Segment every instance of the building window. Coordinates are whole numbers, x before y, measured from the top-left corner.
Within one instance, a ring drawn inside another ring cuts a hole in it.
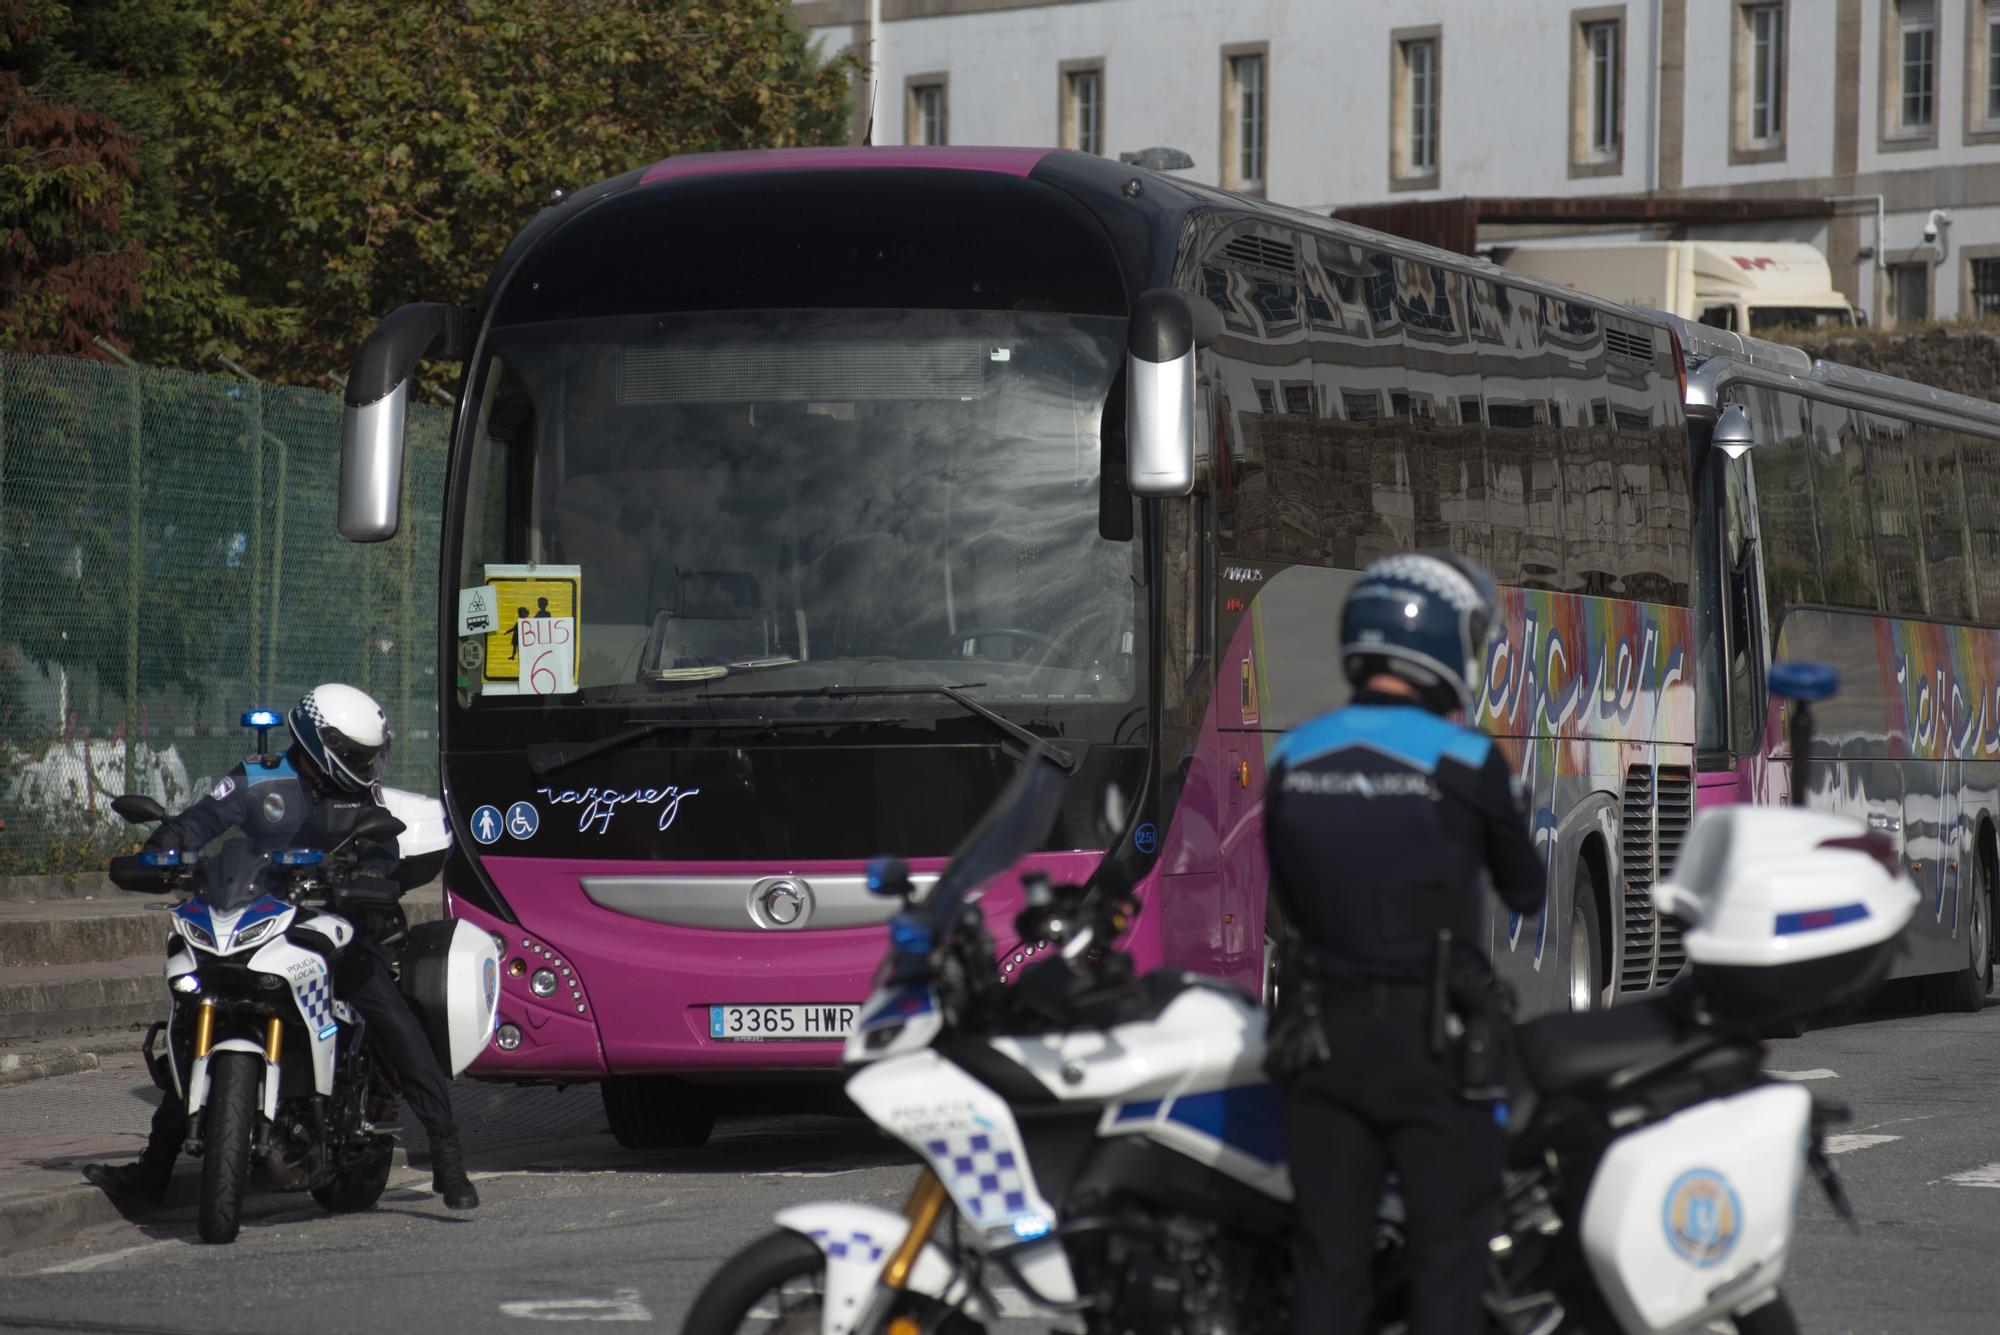
[[[1436,186],[1439,172],[1440,120],[1440,31],[1436,27],[1392,33],[1392,120],[1391,169],[1392,187],[1421,188]]]
[[[1897,324],[1928,319],[1930,311],[1930,265],[1920,262],[1887,265],[1893,318]]]
[[[947,84],[943,74],[911,76],[908,83],[905,143],[934,146],[948,143],[948,123]]]
[[[1750,36],[1750,85],[1748,139],[1752,147],[1769,147],[1781,141],[1783,127],[1784,13],[1779,5],[1764,4],[1745,10]]]
[[[1788,47],[1789,29],[1789,0],[1758,0],[1754,3],[1741,2],[1733,5],[1731,164],[1780,161],[1785,156],[1786,104],[1789,93]]]
[[[1620,86],[1621,56],[1620,52],[1621,24],[1614,21],[1586,24],[1585,39],[1589,54],[1590,156],[1600,161],[1618,156],[1622,135],[1622,90]]]
[[[1437,48],[1435,40],[1419,40],[1401,44],[1409,87],[1407,133],[1409,175],[1435,173],[1437,163]]]
[[[1224,161],[1223,186],[1253,194],[1264,192],[1267,155],[1268,96],[1267,53],[1262,45],[1252,48],[1229,48],[1224,51],[1223,128]]]
[[[1965,313],[1975,318],[1986,319],[2000,319],[2000,257],[1979,257],[1968,260],[1969,276],[1968,308]]]
[[[1985,53],[1985,76],[1982,82],[1985,102],[1985,120],[2000,123],[2000,6],[1989,1],[1986,10],[1986,29],[1982,45]]]
[[[2000,0],[1967,0],[1966,58],[1964,64],[1967,94],[1965,104],[1965,131],[1967,143],[2000,141]]]
[[[1935,32],[1930,1],[1905,0],[1899,7],[1900,39],[1899,129],[1913,132],[1930,130],[1934,122]]]
[[[1935,0],[1883,0],[1881,48],[1881,128],[1877,137],[1884,152],[1937,146],[1937,37]]]
[[[1572,80],[1570,173],[1572,177],[1614,175],[1622,171],[1624,78],[1624,10],[1622,6],[1572,11],[1571,76]]]
[[[1061,88],[1060,141],[1062,146],[1095,155],[1104,154],[1103,125],[1104,72],[1101,63],[1093,62],[1065,62],[1061,72]]]

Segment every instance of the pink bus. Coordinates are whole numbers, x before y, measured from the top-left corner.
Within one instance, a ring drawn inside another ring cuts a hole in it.
[[[1264,988],[1271,935],[1260,819],[1265,754],[1282,730],[1345,699],[1332,640],[1341,596],[1373,556],[1417,547],[1461,551],[1492,566],[1508,589],[1480,714],[1520,765],[1551,871],[1549,908],[1530,922],[1492,913],[1488,945],[1538,1008],[1597,1005],[1670,978],[1680,958],[1648,895],[1689,819],[1694,769],[1689,456],[1673,335],[1665,322],[1428,248],[1086,155],[1042,150],[868,148],[678,157],[574,194],[536,216],[502,255],[478,309],[410,305],[390,316],[355,356],[343,442],[342,533],[366,541],[395,533],[404,397],[423,356],[463,363],[443,540],[441,767],[456,842],[446,873],[450,911],[489,930],[504,948],[500,1026],[472,1073],[489,1079],[600,1083],[613,1130],[627,1146],[699,1145],[718,1112],[757,1098],[798,1106],[833,1088],[842,1038],[879,962],[890,904],[868,893],[866,861],[890,851],[933,873],[995,798],[1033,737],[1070,776],[1070,799],[1045,848],[992,887],[983,902],[1009,974],[1039,946],[1007,939],[1026,873],[1082,878],[1104,856],[1130,860],[1141,906],[1130,943],[1142,967],[1171,964]]]
[[[1701,804],[1799,800],[1860,818],[1880,834],[1925,897],[1893,975],[1922,979],[1931,1005],[1978,1011],[1993,983],[1995,894],[2000,874],[2000,406],[1937,388],[1813,359],[1797,349],[1675,320],[1687,356],[1687,411],[1697,458],[1699,788]],[[1786,718],[1765,687],[1770,664],[1786,657],[1830,663],[1842,674],[1841,694],[1818,711],[1813,793],[1793,793]]]

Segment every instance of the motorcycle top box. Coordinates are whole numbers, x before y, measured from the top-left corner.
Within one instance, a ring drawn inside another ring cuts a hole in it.
[[[491,1038],[496,1023],[499,988],[499,956],[492,937],[464,920],[441,920],[410,928],[405,945],[399,987],[419,1019],[440,1063],[454,1077],[463,1072]]]
[[[1658,888],[1659,907],[1690,925],[1684,939],[1695,986],[1716,1015],[1737,1020],[1799,1018],[1865,994],[1884,978],[1919,899],[1887,839],[1850,819],[1797,808],[1730,807],[1706,813],[1694,824],[1674,874]]]

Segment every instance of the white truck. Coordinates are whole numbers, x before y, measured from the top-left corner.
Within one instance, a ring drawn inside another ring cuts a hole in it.
[[[1586,293],[1628,304],[1654,308],[1719,328],[1761,336],[1786,326],[1823,327],[1854,324],[1855,315],[1845,296],[1833,288],[1828,264],[1818,248],[1799,242],[1705,240],[1599,243],[1568,241],[1524,243],[1494,250],[1492,258],[1507,268],[1552,280]]]

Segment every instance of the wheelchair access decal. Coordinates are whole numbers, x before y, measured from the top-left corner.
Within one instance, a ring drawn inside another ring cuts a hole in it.
[[[506,833],[516,839],[524,840],[532,838],[536,834],[539,824],[539,815],[535,806],[525,801],[517,801],[508,808],[505,820]]]

